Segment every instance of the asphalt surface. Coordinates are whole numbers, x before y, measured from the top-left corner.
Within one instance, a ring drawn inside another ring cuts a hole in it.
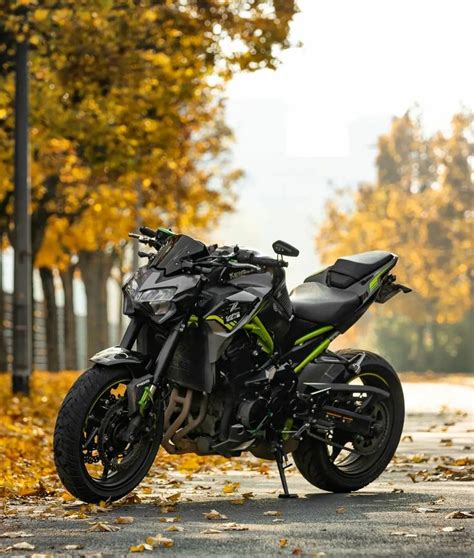
[[[80,505],[72,501],[58,507],[57,500],[45,498],[40,504],[11,503],[3,509],[0,533],[21,531],[32,536],[20,538],[0,538],[0,552],[7,556],[30,555],[50,555],[101,556],[129,554],[130,547],[145,542],[147,537],[160,535],[172,539],[173,547],[157,546],[142,555],[201,557],[300,556],[386,556],[441,557],[474,556],[472,540],[474,519],[448,519],[447,514],[456,511],[472,511],[474,507],[474,490],[461,460],[456,467],[452,460],[473,457],[473,415],[425,413],[407,415],[405,434],[394,461],[380,478],[370,486],[356,493],[340,495],[325,493],[310,485],[293,469],[288,475],[290,490],[299,494],[299,499],[283,500],[277,498],[280,488],[276,467],[272,464],[269,476],[248,470],[197,474],[187,481],[183,474],[170,473],[166,481],[156,476],[146,480],[138,492],[142,502],[134,504],[123,504],[79,518]],[[164,514],[156,502],[179,492],[178,503],[174,511]],[[121,528],[117,532],[103,532],[89,530],[98,522]],[[214,509],[228,519],[209,520],[203,515]],[[234,493],[223,493],[223,486],[231,482],[241,483]],[[29,551],[11,548],[13,544],[27,542],[35,547]],[[133,517],[133,523],[115,525],[117,517]],[[253,495],[238,505],[231,503],[250,491]],[[159,519],[178,517],[179,523],[163,522]],[[230,522],[245,530],[228,530]],[[66,550],[65,545],[80,545],[76,550]],[[459,473],[461,480],[448,480]],[[165,531],[176,526],[179,531]],[[277,514],[265,515],[269,510]]]

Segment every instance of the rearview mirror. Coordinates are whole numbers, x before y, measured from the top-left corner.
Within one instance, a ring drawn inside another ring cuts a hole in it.
[[[272,245],[274,252],[279,255],[291,257],[295,257],[299,255],[299,250],[288,243],[281,240],[276,240]]]

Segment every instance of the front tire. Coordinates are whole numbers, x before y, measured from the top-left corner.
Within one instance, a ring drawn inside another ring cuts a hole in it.
[[[118,500],[133,490],[143,479],[152,465],[161,442],[162,432],[162,418],[161,406],[153,415],[153,423],[152,434],[131,446],[117,436],[117,441],[110,442],[115,448],[110,455],[104,447],[103,438],[109,443],[112,434],[120,428],[125,431],[128,419],[126,411],[126,385],[134,378],[127,368],[115,367],[109,368],[96,365],[82,374],[69,391],[59,411],[54,434],[54,458],[58,474],[66,489],[77,498],[85,502],[94,503]],[[94,471],[103,466],[102,476],[96,475]],[[106,427],[110,421],[110,428]]]
[[[340,461],[340,453],[337,459],[332,458],[334,450],[331,446],[308,436],[304,437],[297,449],[293,454],[294,460],[298,469],[308,482],[323,490],[339,493],[349,492],[359,490],[374,481],[386,468],[393,456],[398,446],[404,423],[404,398],[401,384],[395,371],[389,363],[381,357],[373,353],[366,352],[366,356],[362,364],[360,372],[357,376],[338,378],[336,382],[349,382],[358,377],[362,383],[380,388],[390,392],[390,399],[373,411],[388,421],[384,437],[372,453],[370,446],[365,448],[366,455],[362,455],[355,459],[353,454],[349,454],[349,459],[344,464],[344,459]],[[343,357],[350,358],[361,351],[342,351]],[[364,451],[364,445],[359,442],[358,450]],[[352,449],[356,449],[351,441]]]

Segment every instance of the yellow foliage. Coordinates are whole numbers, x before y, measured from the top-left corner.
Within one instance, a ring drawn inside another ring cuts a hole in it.
[[[395,271],[398,280],[415,290],[409,297],[397,297],[385,311],[391,314],[400,313],[408,317],[417,325],[433,321],[439,323],[454,323],[460,320],[473,303],[470,297],[472,279],[466,266],[472,255],[472,169],[469,162],[470,153],[467,135],[473,119],[468,115],[456,115],[453,120],[453,133],[448,139],[438,135],[427,140],[421,137],[418,123],[406,115],[394,120],[391,131],[379,139],[378,181],[375,185],[362,185],[352,197],[353,210],[349,212],[342,211],[340,200],[332,200],[327,207],[327,217],[317,233],[316,244],[324,262],[331,263],[338,257],[353,253],[376,249],[392,251],[399,256],[400,262]]]
[[[8,34],[7,52],[13,55],[15,40],[28,35],[37,48],[30,50],[31,74],[31,165],[33,209],[36,215],[34,253],[41,265],[56,265],[81,251],[116,248],[139,220],[150,226],[171,225],[176,229],[200,230],[211,227],[222,212],[231,210],[233,200],[229,189],[240,174],[226,168],[225,154],[229,146],[230,132],[223,122],[222,84],[238,70],[274,65],[275,46],[287,47],[288,24],[296,10],[293,0],[272,5],[263,0],[246,8],[237,0],[226,2],[215,0],[176,8],[175,2],[159,3],[146,0],[137,4],[87,0],[63,0],[60,7],[52,0],[39,3],[28,2],[32,12],[29,21],[18,7],[18,1],[0,7],[0,18]],[[14,89],[11,63],[0,58],[5,70],[0,76],[0,119],[7,124],[0,132],[0,202],[12,186],[12,138],[13,118],[11,107]],[[233,40],[248,51],[237,56],[232,50]],[[62,227],[62,218],[69,223],[71,229]],[[211,74],[217,78],[214,85],[209,84]],[[141,183],[144,195],[136,195]]]
[[[63,372],[57,373],[33,372],[30,397],[12,396],[10,388],[11,376],[4,374],[0,375],[0,476],[0,498],[55,495],[65,502],[72,499],[64,490],[56,474],[53,458],[52,439],[56,417],[61,403],[67,391],[78,376],[78,372]],[[172,455],[160,451],[150,475],[165,478],[167,470],[175,470],[187,474],[213,470],[217,467],[222,470],[231,469],[250,469],[266,475],[269,464],[260,461],[240,459],[230,460],[220,456],[198,456],[194,454]]]

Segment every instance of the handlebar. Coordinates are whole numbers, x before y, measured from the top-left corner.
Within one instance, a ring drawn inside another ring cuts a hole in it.
[[[154,239],[156,236],[156,231],[150,228],[145,226],[140,226],[139,229],[140,233],[141,233],[146,236]]]
[[[263,266],[268,267],[287,267],[288,263],[284,261],[268,257],[262,256],[257,256],[251,253],[247,252],[239,252],[235,255],[235,259],[240,263],[247,263],[255,265]]]

